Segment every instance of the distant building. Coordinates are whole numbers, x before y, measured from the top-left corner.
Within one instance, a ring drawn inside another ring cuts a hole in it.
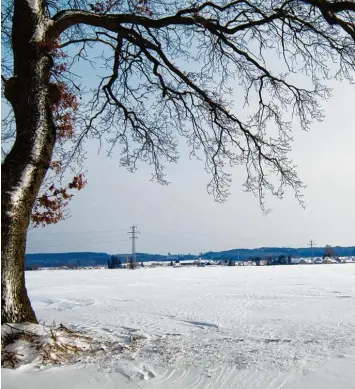
[[[263,259],[261,260],[260,261],[259,266],[264,266],[268,265],[269,260],[267,259]]]
[[[312,260],[309,258],[291,258],[291,263],[294,264],[313,264]]]
[[[326,257],[325,256],[324,261],[323,263],[328,264],[336,264],[339,262],[336,259],[328,257]]]

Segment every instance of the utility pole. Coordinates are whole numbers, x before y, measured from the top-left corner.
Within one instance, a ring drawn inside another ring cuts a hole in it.
[[[308,245],[309,247],[310,245],[311,251],[311,257],[313,263],[313,248],[315,244],[316,243],[312,240],[311,239]]]
[[[132,257],[135,264],[136,262],[136,239],[138,239],[137,234],[141,234],[139,233],[141,232],[137,231],[137,226],[133,225],[130,227],[130,231],[128,233],[130,236],[131,234],[130,238],[132,241]]]

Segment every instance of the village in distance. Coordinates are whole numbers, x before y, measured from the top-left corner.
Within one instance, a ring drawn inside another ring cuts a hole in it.
[[[147,267],[194,267],[217,266],[265,266],[288,265],[309,265],[330,264],[355,263],[355,247],[337,247],[333,248],[328,245],[326,247],[298,248],[300,249],[287,248],[232,249],[228,251],[200,253],[199,255],[186,254],[178,255],[166,255],[139,253],[133,254],[120,254],[112,255],[105,253],[79,252],[67,253],[50,253],[26,254],[26,270],[57,269],[92,269],[96,268],[121,269],[126,268],[133,269]]]

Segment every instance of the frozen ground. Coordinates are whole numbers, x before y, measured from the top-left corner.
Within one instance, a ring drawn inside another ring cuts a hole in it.
[[[54,322],[75,326],[98,336],[121,341],[131,335],[135,343],[134,351],[124,352],[118,351],[89,362],[38,371],[31,367],[23,367],[17,370],[2,370],[2,383],[4,388],[73,389],[124,389],[128,388],[217,389],[308,389],[312,388],[333,389],[349,389],[354,387],[355,377],[355,265],[337,265],[261,267],[167,268],[128,270],[42,271],[26,273],[29,293],[39,319],[48,323]]]

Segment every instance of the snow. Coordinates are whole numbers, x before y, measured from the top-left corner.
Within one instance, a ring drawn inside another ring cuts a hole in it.
[[[16,215],[17,210],[24,196],[26,190],[30,188],[32,177],[36,170],[35,164],[40,161],[44,146],[46,141],[47,131],[47,126],[46,117],[47,113],[46,102],[46,93],[48,93],[45,88],[43,88],[38,94],[38,110],[37,127],[33,147],[31,151],[31,157],[32,163],[29,162],[22,173],[20,180],[17,186],[13,187],[10,192],[12,208],[10,211],[10,216]],[[37,63],[36,77],[38,77],[37,85],[41,85],[42,75],[45,70],[47,58],[43,58]]]
[[[32,10],[35,13],[39,13],[41,10],[41,1],[43,0],[27,0],[27,2],[29,6]]]
[[[22,198],[24,194],[24,191],[30,187],[31,182],[31,178],[35,168],[32,164],[28,164],[22,173],[18,186],[14,187],[10,193],[11,199],[12,208],[8,215],[12,216],[16,214],[16,209],[19,205]]]
[[[91,337],[79,333],[73,332],[65,327],[45,326],[41,324],[21,323],[23,324],[7,324],[2,325],[1,334],[3,347],[2,348],[2,365],[9,368],[18,367],[22,365],[31,365],[34,367],[41,368],[46,365],[50,365],[66,363],[70,361],[75,361],[75,356],[91,356],[100,350],[105,349],[105,344],[101,343],[99,344],[95,343]]]
[[[33,40],[38,42],[44,39],[45,37],[45,35],[48,30],[54,23],[53,21],[47,18],[43,17],[40,22],[37,26],[35,31],[33,35]]]
[[[35,31],[33,35],[33,40],[36,42],[43,40],[47,31],[54,23],[53,21],[45,16],[43,9],[41,5],[41,4],[43,0],[27,0],[27,2],[33,13],[37,16],[38,20],[37,25]]]
[[[199,388],[248,389],[275,388],[302,389],[318,388],[327,389],[351,389],[355,378],[355,264],[341,265],[250,267],[162,267],[131,270],[34,271],[26,273],[28,288],[38,319],[47,323],[55,322],[82,331],[98,339],[121,343],[130,338],[127,349],[117,348],[95,358],[66,366],[46,368],[39,371],[30,365],[14,370],[2,369],[2,383],[4,388],[80,388],[103,389],[124,388],[186,389]]]
[[[39,114],[37,126],[36,137],[33,148],[32,153],[32,157],[34,161],[38,161],[40,159],[43,148],[46,142],[47,130],[47,116],[46,112],[47,108],[46,104],[47,100],[46,95],[48,93],[47,88],[41,87],[38,96],[38,110]],[[43,56],[39,62],[38,60],[36,72],[36,77],[38,77],[37,85],[42,86],[43,74],[45,74],[48,59]]]

